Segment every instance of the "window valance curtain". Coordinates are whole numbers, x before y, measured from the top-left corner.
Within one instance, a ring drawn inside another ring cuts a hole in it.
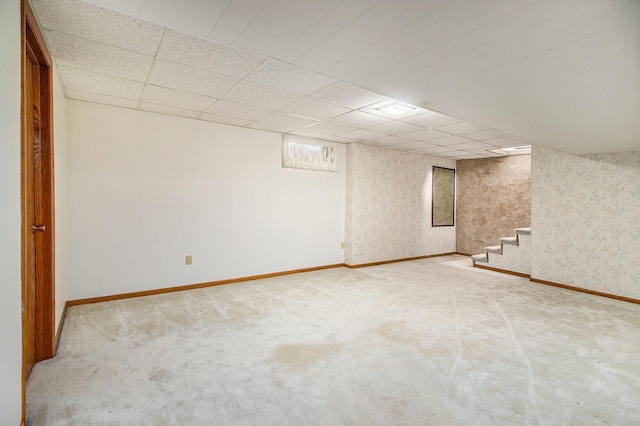
[[[282,167],[322,171],[337,172],[338,152],[336,144],[318,140],[289,135],[283,135],[282,146]]]

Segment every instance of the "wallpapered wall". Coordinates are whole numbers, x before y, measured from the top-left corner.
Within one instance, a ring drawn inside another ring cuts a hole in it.
[[[348,144],[347,149],[347,166],[345,234],[345,262],[352,265],[450,252],[455,252],[455,227],[431,227],[431,177],[433,165],[455,169],[456,161],[452,160],[359,144]]]
[[[513,230],[517,227],[530,227],[530,193],[531,155],[520,155],[509,157],[463,160],[457,162],[458,187],[457,192],[457,252],[472,254],[483,253],[484,247],[497,245],[500,237],[514,236]]]
[[[578,157],[540,146],[534,146],[532,160],[532,277],[553,282],[639,299],[640,298],[640,151],[623,153],[590,155]]]

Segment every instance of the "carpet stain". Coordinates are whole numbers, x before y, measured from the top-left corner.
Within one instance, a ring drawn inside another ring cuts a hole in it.
[[[388,322],[380,325],[375,331],[375,333],[389,340],[402,345],[424,355],[428,359],[441,363],[443,359],[448,361],[452,353],[452,349],[455,345],[454,337],[450,335],[452,333],[446,333],[441,330],[433,329],[430,330],[430,335],[418,332],[408,324],[403,322]],[[439,345],[434,343],[437,339]]]
[[[66,420],[71,420],[73,417],[74,411],[72,407],[68,406],[65,406],[63,410],[63,415]]]
[[[277,347],[273,352],[272,357],[273,361],[286,367],[299,370],[311,368],[321,362],[328,359],[333,355],[343,350],[343,344],[336,343],[332,344],[287,344]]]
[[[149,382],[150,381],[157,382],[162,382],[169,381],[170,379],[168,372],[166,370],[155,368],[150,373],[148,377]]]
[[[375,330],[377,334],[390,340],[405,345],[422,352],[424,350],[420,344],[419,339],[407,336],[408,332],[408,328],[405,324],[401,323],[388,322],[381,325]]]

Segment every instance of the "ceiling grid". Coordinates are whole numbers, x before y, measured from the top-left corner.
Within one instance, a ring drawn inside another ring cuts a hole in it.
[[[640,90],[640,46],[640,3],[633,0],[570,0],[565,2],[525,0],[467,2],[460,0],[402,0],[397,2],[373,0],[259,0],[32,0],[68,98],[203,120],[224,124],[317,138],[344,143],[359,142],[457,159],[503,156],[501,148],[538,143],[575,154],[640,149]],[[408,103],[409,114],[391,117],[383,108],[392,102]]]

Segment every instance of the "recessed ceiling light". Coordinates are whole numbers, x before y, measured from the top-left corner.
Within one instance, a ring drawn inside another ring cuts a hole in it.
[[[510,147],[501,148],[497,149],[490,150],[488,151],[504,155],[512,155],[510,156],[517,155],[530,154],[531,152],[531,147],[529,144],[528,146]]]
[[[502,150],[510,152],[515,151],[529,151],[531,150],[531,146],[529,145],[527,146],[512,147],[502,148]]]
[[[384,115],[393,118],[398,118],[403,117],[410,114],[418,108],[408,104],[398,102],[394,102],[375,108],[375,109]]]

